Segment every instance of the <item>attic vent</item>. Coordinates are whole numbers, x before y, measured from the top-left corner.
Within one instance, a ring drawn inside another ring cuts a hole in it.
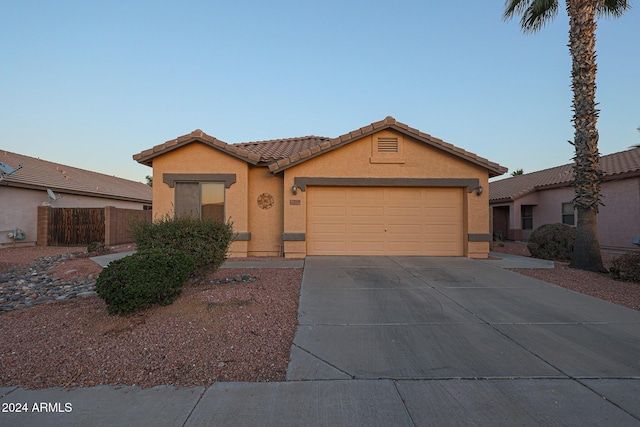
[[[378,153],[398,153],[398,137],[379,137],[378,140]]]

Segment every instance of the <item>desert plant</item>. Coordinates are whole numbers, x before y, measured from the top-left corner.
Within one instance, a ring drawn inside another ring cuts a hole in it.
[[[168,249],[148,249],[138,251],[132,255],[113,261],[102,270],[96,282],[96,291],[99,297],[106,301],[108,313],[125,315],[156,304],[169,305],[181,293],[181,287],[193,270],[194,262],[188,255],[180,251]]]
[[[129,231],[135,240],[138,249],[165,248],[181,250],[189,255],[194,261],[196,267],[207,266],[217,269],[223,264],[227,257],[228,250],[233,239],[233,229],[231,220],[226,223],[212,220],[203,220],[186,215],[177,217],[170,215],[165,216],[151,223],[144,221],[133,220],[129,225]]]
[[[625,281],[640,283],[640,253],[636,252],[630,252],[619,257],[613,260],[610,271],[615,279]]]
[[[105,246],[104,242],[102,242],[97,241],[89,244],[87,248],[87,253],[90,254],[105,254],[109,252],[109,249]]]
[[[537,228],[531,233],[527,247],[532,256],[536,258],[555,260],[571,260],[571,256],[573,249],[576,236],[576,229],[565,224],[557,223],[553,224],[546,224]]]

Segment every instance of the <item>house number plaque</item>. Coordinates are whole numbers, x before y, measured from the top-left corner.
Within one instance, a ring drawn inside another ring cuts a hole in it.
[[[258,196],[257,202],[259,207],[262,209],[269,209],[273,206],[274,202],[274,197],[269,193],[262,193],[262,194]]]

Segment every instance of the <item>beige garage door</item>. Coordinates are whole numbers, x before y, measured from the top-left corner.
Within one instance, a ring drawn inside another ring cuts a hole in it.
[[[308,186],[307,191],[307,254],[312,255],[404,255],[463,256],[463,190],[459,188],[420,188],[356,187],[318,187]]]

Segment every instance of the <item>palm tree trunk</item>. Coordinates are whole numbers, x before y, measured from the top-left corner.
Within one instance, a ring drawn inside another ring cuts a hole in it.
[[[575,197],[574,201],[578,214],[577,234],[570,267],[593,271],[605,271],[602,261],[599,242],[596,218],[600,201],[600,185],[602,178],[599,162],[597,121],[599,112],[596,108],[595,95],[596,86],[595,81],[597,70],[595,48],[596,35],[595,2],[591,0],[566,0],[567,10],[570,22],[569,45],[572,62],[572,72],[574,140],[575,151],[574,178]]]

